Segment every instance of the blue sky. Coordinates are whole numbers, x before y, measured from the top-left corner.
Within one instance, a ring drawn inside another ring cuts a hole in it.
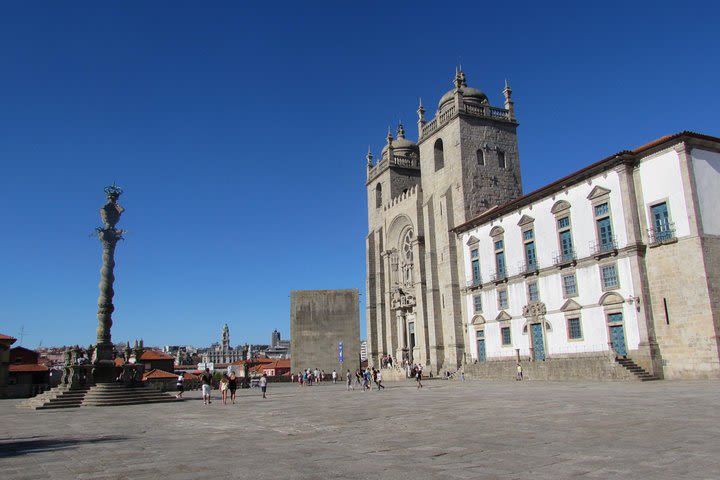
[[[608,155],[684,129],[719,136],[718,6],[709,2],[595,2],[533,2],[448,4],[439,2],[128,2],[7,2],[0,7],[0,287],[0,332],[17,336],[23,328],[25,346],[94,342],[101,249],[99,241],[88,236],[99,223],[104,187],[114,181],[125,189],[119,202],[127,209],[119,226],[130,231],[117,250],[113,341],[143,338],[147,344],[208,344],[219,339],[222,324],[229,323],[232,343],[267,343],[274,327],[289,337],[289,292],[294,289],[359,288],[361,292],[361,329],[364,333],[365,238],[367,228],[364,156],[369,145],[378,154],[389,126],[403,120],[410,137],[416,138],[416,107],[421,96],[431,117],[442,94],[450,89],[456,63],[462,62],[469,84],[486,92],[493,104],[501,105],[504,78],[509,78],[516,102],[524,192],[530,191]]]

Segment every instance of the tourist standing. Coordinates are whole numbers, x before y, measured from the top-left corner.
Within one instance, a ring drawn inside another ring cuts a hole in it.
[[[336,384],[337,380],[337,373],[334,369],[332,372],[332,378],[333,384]]]
[[[177,399],[181,399],[184,391],[184,377],[181,373],[178,377],[176,385],[177,392],[176,397]]]
[[[201,378],[202,382],[202,393],[204,405],[207,405],[211,403],[211,399],[210,394],[211,396],[212,380],[212,375],[210,372],[209,368],[206,368],[204,373]]]
[[[261,388],[262,392],[262,398],[266,398],[267,382],[267,375],[265,372],[260,379],[259,384]]]
[[[516,381],[522,381],[523,379],[523,372],[521,364],[518,361],[516,368],[517,371],[516,376]]]
[[[347,385],[347,391],[349,391],[352,389],[354,392],[354,387],[352,383],[353,378],[349,369],[347,371],[346,381]]]
[[[232,404],[235,404],[236,391],[237,387],[237,380],[236,376],[234,372],[232,372],[229,378],[228,384],[228,388],[230,392],[230,396]]]
[[[415,375],[416,376],[417,388],[422,388],[422,382],[421,384],[422,376],[422,369],[418,367]]]
[[[229,379],[226,373],[223,373],[220,383],[220,387],[222,404],[225,405],[227,404],[227,395],[228,385]]]

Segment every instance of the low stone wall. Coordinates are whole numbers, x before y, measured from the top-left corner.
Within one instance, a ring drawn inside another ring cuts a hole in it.
[[[610,381],[632,381],[637,379],[634,375],[616,362],[612,357],[603,355],[599,356],[570,358],[551,358],[544,361],[532,362],[525,361],[521,362],[524,380],[564,381],[575,380]],[[517,369],[517,364],[516,360],[510,361],[504,360],[502,361],[490,361],[482,363],[470,364],[464,367],[466,378],[471,379],[504,380],[515,380]]]

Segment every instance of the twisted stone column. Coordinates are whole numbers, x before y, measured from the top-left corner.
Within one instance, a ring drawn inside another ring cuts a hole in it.
[[[107,203],[99,210],[104,226],[96,229],[97,234],[102,243],[103,252],[102,257],[101,279],[99,284],[98,311],[97,316],[98,320],[96,348],[94,362],[96,368],[95,377],[98,382],[113,381],[114,375],[113,346],[111,340],[112,314],[114,310],[113,299],[114,294],[113,285],[115,279],[114,274],[115,263],[114,258],[115,248],[118,240],[122,239],[123,230],[115,228],[124,209],[116,202],[123,191],[118,187],[114,185],[105,188]]]

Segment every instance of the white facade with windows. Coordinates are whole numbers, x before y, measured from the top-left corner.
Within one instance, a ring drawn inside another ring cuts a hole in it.
[[[719,221],[707,212],[720,201],[720,144],[716,138],[683,132],[628,152],[621,152],[532,193],[495,208],[454,229],[463,251],[467,361],[481,362],[516,358],[538,360],[579,355],[607,355],[631,357],[655,375],[717,377],[720,373],[717,350],[718,314],[716,301],[718,260],[708,255],[709,249],[718,248]],[[694,361],[698,355],[707,357],[703,362]],[[701,368],[706,374],[687,373]],[[688,284],[678,281],[687,274]]]

